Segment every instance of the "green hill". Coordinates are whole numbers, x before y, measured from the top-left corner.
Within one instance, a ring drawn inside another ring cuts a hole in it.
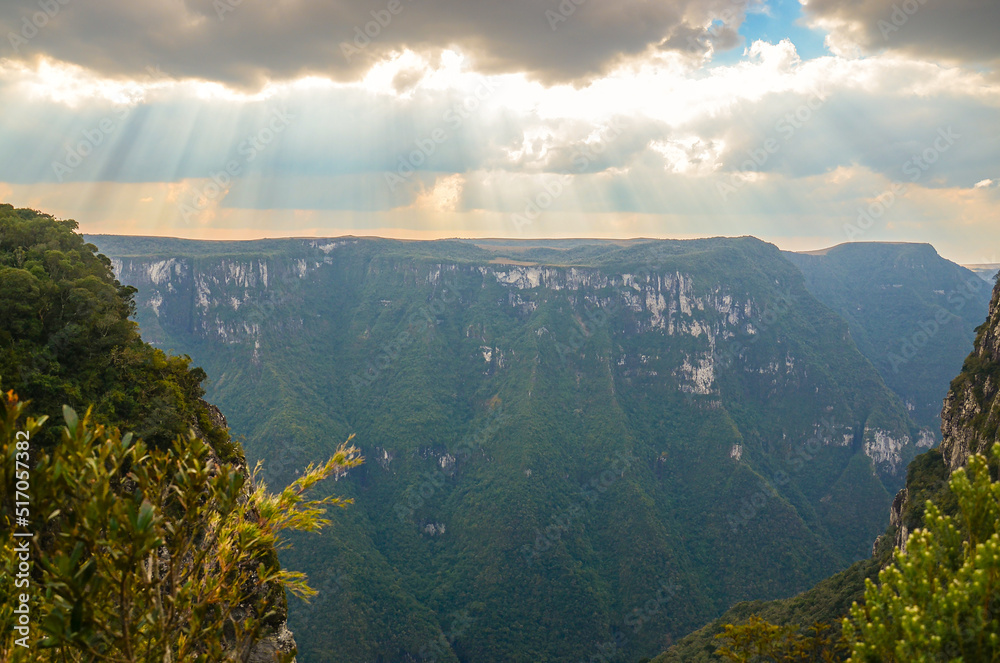
[[[929,244],[870,243],[849,243],[811,254],[784,253],[786,257],[800,268],[805,276],[807,287],[813,295],[848,321],[852,337],[861,351],[874,365],[888,386],[900,395],[914,420],[939,442],[941,403],[947,392],[948,383],[959,370],[989,305],[992,280],[985,281],[974,272],[942,258]]]
[[[336,489],[358,499],[336,532],[298,542],[282,562],[307,572],[325,592],[310,605],[292,603],[290,618],[303,662],[375,660],[576,661],[598,655],[649,656],[738,602],[790,596],[869,554],[909,460],[918,452],[919,428],[851,338],[847,323],[811,294],[800,271],[773,246],[752,238],[625,242],[406,242],[357,238],[221,243],[94,236],[123,281],[139,288],[137,316],[145,336],[164,348],[189,354],[209,373],[209,396],[227,412],[251,459],[264,458],[272,477],[286,478],[353,432],[369,462]]]
[[[706,662],[722,660],[713,654],[718,645],[715,637],[726,624],[739,624],[756,614],[775,624],[810,625],[817,621],[832,624],[847,616],[851,604],[864,599],[864,582],[866,578],[876,579],[879,570],[887,565],[895,549],[902,547],[910,532],[924,525],[924,513],[927,500],[933,501],[945,515],[957,514],[957,501],[947,484],[952,471],[965,465],[971,453],[983,453],[1000,440],[1000,388],[1000,285],[999,281],[994,288],[986,322],[977,327],[973,350],[965,359],[960,373],[951,383],[942,413],[944,439],[941,446],[918,456],[908,467],[906,486],[893,501],[890,526],[875,544],[871,558],[857,562],[847,570],[822,581],[812,588],[793,598],[768,602],[749,602],[738,604],[710,624],[684,638],[656,659],[655,663]]]

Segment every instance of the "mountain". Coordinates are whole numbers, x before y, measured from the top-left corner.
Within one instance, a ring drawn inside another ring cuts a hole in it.
[[[971,271],[943,258],[928,244],[876,243],[847,243],[822,251],[803,254],[785,252],[785,257],[802,269],[809,292],[848,321],[852,337],[863,354],[872,362],[887,385],[901,397],[912,417],[924,430],[922,435],[933,435],[936,443],[940,441],[940,409],[950,381],[958,372],[989,305],[992,280],[986,282]]]
[[[989,283],[993,282],[997,274],[1000,273],[1000,264],[994,263],[987,263],[983,264],[975,264],[963,265],[968,269]]]
[[[986,321],[977,328],[972,353],[968,354],[957,377],[951,383],[942,411],[943,440],[940,447],[921,454],[908,466],[906,486],[895,496],[890,513],[890,526],[875,542],[871,558],[857,562],[848,569],[825,580],[798,596],[788,599],[768,602],[758,601],[738,604],[710,624],[684,638],[656,659],[655,663],[705,662],[722,660],[712,654],[718,646],[715,637],[726,624],[738,624],[755,614],[777,624],[809,625],[816,622],[833,623],[846,616],[853,601],[863,602],[865,579],[876,580],[879,571],[889,563],[895,550],[905,550],[905,543],[910,532],[924,525],[924,510],[928,500],[934,502],[945,515],[954,515],[958,512],[957,501],[947,482],[953,470],[965,466],[971,453],[983,453],[1000,440],[1000,280],[993,289]]]
[[[212,242],[99,236],[89,238],[110,256],[120,280],[138,288],[137,318],[145,336],[163,348],[188,354],[211,376],[207,395],[227,412],[251,459],[263,459],[271,478],[284,479],[352,433],[369,462],[336,487],[357,500],[331,534],[298,541],[282,562],[309,574],[322,593],[310,605],[292,602],[289,619],[304,661],[574,661],[599,655],[650,656],[741,600],[790,596],[869,554],[909,460],[930,442],[854,341],[847,322],[811,294],[801,271],[774,247],[753,238],[612,242],[410,242],[357,238]]]

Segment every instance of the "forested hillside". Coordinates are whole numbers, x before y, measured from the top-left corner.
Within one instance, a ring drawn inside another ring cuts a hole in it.
[[[905,488],[899,492],[893,502],[889,528],[874,544],[872,558],[857,562],[847,570],[823,581],[800,595],[787,600],[747,602],[736,605],[718,619],[686,637],[656,659],[656,663],[706,662],[724,660],[715,654],[719,646],[718,636],[726,624],[740,624],[757,615],[774,624],[804,628],[818,621],[838,627],[839,621],[847,616],[852,602],[864,603],[865,579],[876,580],[880,570],[890,565],[897,550],[903,550],[910,534],[926,525],[927,503],[931,502],[946,516],[959,516],[959,500],[948,481],[954,471],[967,466],[971,454],[989,454],[992,446],[1000,442],[1000,399],[998,395],[1000,351],[1000,283],[996,281],[986,321],[977,327],[973,351],[967,355],[960,373],[951,383],[942,413],[943,442],[941,446],[920,455],[910,463]],[[943,621],[981,647],[997,647],[989,638],[996,638],[997,627],[996,594],[986,589],[985,599],[978,602],[987,609],[978,623],[952,624],[941,615],[930,614],[930,620]],[[978,578],[966,578],[958,588],[974,598],[977,584]],[[958,639],[944,643],[955,652],[961,652],[964,643]],[[976,523],[960,521],[961,533],[966,536]],[[992,458],[990,471],[996,480],[996,458]],[[939,660],[934,652],[927,650],[928,660]],[[988,660],[980,656],[956,660]],[[927,575],[921,573],[926,585]]]
[[[166,349],[190,354],[209,373],[209,396],[227,410],[252,459],[263,458],[275,477],[327,452],[318,441],[354,434],[369,463],[337,488],[357,498],[347,526],[319,540],[298,542],[284,562],[307,571],[325,592],[310,605],[292,603],[290,620],[304,661],[391,660],[434,654],[441,661],[574,661],[609,651],[633,658],[654,654],[740,600],[787,597],[870,553],[872,539],[885,528],[891,496],[903,482],[906,464],[928,440],[850,337],[847,323],[808,293],[802,274],[772,246],[751,238],[686,241],[556,242],[536,247],[514,243],[412,242],[364,239],[213,242],[96,237],[124,282],[138,287],[138,319],[145,335]]]
[[[939,442],[941,402],[947,392],[949,382],[958,372],[988,308],[993,279],[986,281],[974,272],[944,259],[929,244],[873,243],[849,243],[809,254],[784,252],[785,256],[802,270],[811,293],[848,321],[853,339],[877,369],[888,386],[900,395],[914,420]]]

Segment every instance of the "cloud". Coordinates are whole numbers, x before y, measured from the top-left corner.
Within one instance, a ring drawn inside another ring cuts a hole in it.
[[[412,54],[375,67],[360,83],[338,84],[322,80],[288,83],[251,97],[207,96],[203,85],[155,80],[126,94],[103,79],[87,79],[78,71],[33,76],[17,66],[0,67],[0,95],[21,100],[0,118],[0,152],[25,156],[0,163],[0,181],[181,181],[213,177],[235,160],[238,180],[228,194],[242,205],[382,210],[413,201],[398,195],[432,185],[436,177],[475,171],[587,174],[635,167],[658,168],[661,174],[746,176],[775,174],[795,180],[857,164],[905,182],[913,176],[912,167],[938,139],[937,131],[951,129],[960,137],[920,172],[921,185],[970,187],[1000,166],[1000,137],[993,131],[1000,92],[983,84],[981,73],[882,56],[853,60],[831,56],[802,62],[790,42],[752,44],[748,59],[732,66],[696,71],[651,59],[645,65],[624,67],[583,88],[544,86],[518,75],[485,76],[465,70],[454,53],[432,63]],[[277,175],[300,182],[268,191],[255,183]],[[106,95],[67,98],[68,91],[102,89]],[[51,80],[49,95],[37,90],[37,79]],[[324,187],[322,177],[337,177]]]
[[[17,100],[0,115],[0,153],[19,155],[0,162],[0,192],[16,202],[79,217],[91,229],[209,237],[287,233],[393,232],[513,236],[755,234],[766,237],[817,237],[816,247],[849,239],[842,229],[895,182],[907,187],[867,239],[915,239],[978,246],[974,236],[997,237],[985,224],[1000,208],[1000,191],[986,175],[1000,172],[1000,139],[995,130],[1000,90],[980,68],[909,57],[898,48],[862,58],[829,55],[803,60],[791,40],[752,42],[740,58],[709,67],[699,57],[733,38],[729,31],[741,21],[740,4],[686,6],[679,1],[643,4],[647,27],[632,23],[633,0],[613,5],[584,0],[550,30],[546,0],[503,7],[538,23],[522,34],[491,5],[406,1],[377,37],[346,62],[339,45],[372,7],[333,3],[241,3],[219,20],[208,1],[179,0],[148,7],[160,29],[149,26],[144,14],[109,0],[71,1],[20,49],[21,59],[0,60],[0,97]],[[320,24],[338,8],[349,18],[320,40]],[[0,8],[0,19],[17,28],[9,3]],[[511,221],[536,206],[529,226]],[[940,150],[941,130],[957,139]],[[963,222],[965,231],[947,235],[951,222]],[[113,29],[96,20],[117,16]]]
[[[155,65],[177,77],[223,82],[234,87],[258,89],[268,80],[289,80],[313,73],[338,80],[357,80],[376,62],[405,48],[432,57],[451,47],[459,47],[482,72],[526,72],[533,78],[547,82],[578,81],[598,76],[624,59],[654,50],[700,55],[713,48],[728,48],[739,41],[736,32],[751,1],[735,3],[730,0],[462,0],[355,0],[256,2],[229,0],[137,3],[131,0],[60,0],[58,13],[35,20],[40,6],[33,0],[11,0],[0,4],[0,35],[9,35],[0,46],[0,57],[30,60],[42,56],[79,65],[108,76],[139,77],[146,66]]]
[[[1000,226],[993,221],[1000,212],[1000,193],[995,189],[933,189],[914,184],[859,236],[851,237],[844,228],[857,222],[861,210],[876,201],[873,193],[891,185],[887,178],[862,168],[842,168],[830,173],[795,180],[766,176],[726,203],[717,195],[715,178],[662,177],[654,172],[592,174],[580,177],[530,224],[516,225],[511,214],[522,211],[528,198],[536,198],[552,175],[469,172],[458,180],[431,182],[428,195],[391,210],[303,209],[255,209],[214,204],[196,219],[184,220],[177,206],[178,184],[73,183],[25,185],[0,183],[6,202],[45,210],[62,217],[78,219],[84,232],[227,238],[353,234],[421,238],[448,237],[695,237],[751,234],[789,249],[818,249],[852,239],[867,241],[930,241],[948,258],[967,263],[991,262],[981,248],[1000,244]],[[642,203],[626,210],[612,203],[623,195]],[[511,192],[501,207],[496,191]],[[279,189],[286,181],[266,183]],[[452,208],[457,195],[462,202]]]
[[[955,61],[974,63],[996,63],[1000,58],[1000,41],[997,37],[997,27],[1000,22],[1000,3],[990,0],[802,0],[805,15],[812,25],[829,32],[828,42],[835,50],[846,54],[857,48],[869,53],[890,49],[921,59]]]

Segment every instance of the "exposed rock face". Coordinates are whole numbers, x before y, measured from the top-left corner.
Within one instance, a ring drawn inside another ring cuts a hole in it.
[[[896,548],[905,554],[906,548],[906,541],[909,535],[909,530],[903,520],[903,510],[907,500],[908,490],[905,488],[899,491],[894,499],[890,512],[890,526],[897,527],[894,544]],[[875,543],[877,548],[878,542]]]
[[[945,401],[942,416],[942,439],[941,450],[945,461],[951,471],[964,466],[971,454],[986,452],[998,439],[998,427],[1000,423],[1000,281],[998,281],[993,294],[989,317],[978,333],[973,352],[966,361],[962,374],[952,383],[952,387]]]
[[[498,609],[485,593],[479,626],[462,636],[466,660],[587,659],[592,653],[589,643],[569,652],[527,649],[545,609],[527,596],[558,589],[557,573],[539,573],[533,561],[575,530],[591,493],[575,498],[577,480],[626,492],[589,512],[579,548],[632,567],[628,587],[610,579],[625,611],[666,568],[692,568],[699,579],[674,608],[660,611],[670,626],[646,625],[633,650],[615,653],[634,660],[665,632],[684,632],[735,600],[792,593],[847,559],[864,554],[883,521],[919,432],[850,339],[848,325],[807,293],[796,270],[775,251],[750,240],[707,242],[708,255],[679,244],[563,265],[484,257],[469,249],[414,247],[364,240],[354,246],[311,247],[290,239],[273,252],[183,256],[120,254],[115,261],[121,281],[138,287],[138,317],[144,333],[164,347],[187,350],[225,387],[213,394],[240,429],[256,436],[252,453],[290,465],[292,454],[309,461],[301,436],[276,439],[246,412],[274,406],[262,400],[271,367],[287,365],[302,378],[286,392],[299,412],[335,412],[369,444],[366,482],[380,497],[357,501],[364,516],[345,524],[341,541],[314,540],[301,558],[350,576],[366,558],[385,583],[355,582],[350,595],[328,592],[312,610],[290,615],[304,657],[320,655],[336,641],[355,648],[344,660],[417,660],[423,642],[440,642],[447,619],[426,607],[413,580],[426,573],[444,573],[457,601],[478,597],[485,573],[497,579],[509,599]],[[406,550],[381,533],[391,531],[433,550],[491,550],[474,565],[427,566],[400,574]],[[586,582],[569,600],[593,617],[558,628],[581,642],[608,638],[601,629],[620,621]],[[614,446],[635,439],[654,468],[594,474],[595,464]],[[389,403],[414,403],[415,396],[446,405],[438,429],[390,414]],[[524,628],[499,644],[488,634],[510,604],[523,611]],[[302,406],[301,386],[329,383],[346,387]],[[378,634],[366,632],[350,614],[392,614]],[[479,405],[484,398],[512,412],[501,430]],[[700,554],[692,561],[673,531],[692,531]],[[577,560],[552,551],[544,563],[578,568]],[[720,523],[695,533],[686,525],[710,514]],[[439,660],[458,660],[446,640]],[[475,500],[445,498],[445,491],[476,496]],[[420,496],[422,487],[433,487],[435,503]],[[528,521],[546,525],[544,534],[521,525]],[[363,549],[343,544],[348,540],[373,541]],[[657,496],[682,495],[675,506]]]
[[[276,654],[286,654],[297,648],[293,635],[287,626],[287,621],[282,623],[277,632],[262,639],[252,650],[247,659],[247,663],[274,663]]]
[[[537,266],[499,263],[478,265],[385,258],[360,266],[351,278],[370,279],[381,272],[396,272],[405,284],[437,290],[459,284],[474,291],[498,284],[505,292],[499,300],[527,319],[543,303],[561,293],[583,304],[593,317],[579,320],[584,335],[613,321],[631,335],[664,335],[678,340],[684,349],[678,358],[625,354],[614,359],[630,378],[672,377],[681,392],[694,396],[719,395],[718,379],[735,362],[748,371],[768,378],[772,389],[785,382],[808,382],[806,363],[790,351],[778,352],[758,364],[744,356],[759,334],[796,305],[800,295],[788,289],[773,303],[758,301],[754,294],[724,282],[698,286],[694,274],[651,265],[631,272],[588,267]],[[288,301],[299,297],[300,287],[331,287],[327,269],[358,252],[351,242],[306,242],[291,254],[278,257],[221,257],[208,259],[145,257],[112,258],[114,269],[121,281],[139,287],[138,305],[153,314],[142,318],[144,336],[156,346],[178,330],[210,342],[249,348],[249,362],[257,363],[264,332],[300,333],[306,323],[302,315],[286,314]],[[882,477],[900,478],[917,445],[933,445],[933,436],[918,443],[904,426],[845,418],[820,435],[826,444],[850,445],[860,425],[862,448]],[[476,329],[486,373],[498,371],[516,359],[498,340]],[[384,298],[380,305],[389,307],[393,301]],[[572,339],[559,337],[564,348]]]
[[[892,432],[866,427],[864,434],[864,452],[872,460],[876,467],[886,470],[889,474],[894,475],[898,473],[902,464],[902,454],[905,447],[910,444],[910,437],[903,435],[894,436]]]

